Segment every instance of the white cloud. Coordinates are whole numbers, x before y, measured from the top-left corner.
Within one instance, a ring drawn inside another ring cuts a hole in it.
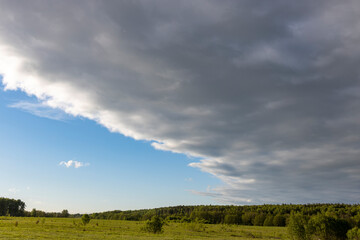
[[[9,188],[8,190],[10,193],[15,194],[19,192],[20,192],[20,190],[15,188]]]
[[[68,168],[72,167],[77,168],[88,166],[90,165],[89,163],[85,163],[73,160],[70,160],[66,162],[65,161],[61,161],[59,164],[60,166],[62,165]]]
[[[33,199],[29,199],[30,203],[35,206],[43,207],[43,203],[45,202],[42,201]]]
[[[37,102],[35,103],[31,102],[21,101],[9,105],[9,107],[21,109],[22,110],[30,113],[37,116],[47,118],[54,120],[57,120],[62,121],[70,118],[70,116],[66,114],[62,111],[58,109],[52,108],[48,106],[43,102]]]

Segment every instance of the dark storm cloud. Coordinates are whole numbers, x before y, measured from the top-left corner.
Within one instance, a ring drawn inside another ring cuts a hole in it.
[[[356,202],[360,195],[358,188],[360,168],[359,127],[360,87],[359,80],[360,46],[360,3],[356,1],[278,1],[246,1],[64,1],[58,2],[36,1],[2,1],[0,5],[4,12],[0,17],[0,70],[4,76],[3,83],[9,89],[20,89],[36,96],[52,107],[62,109],[68,113],[93,119],[111,130],[138,139],[152,140],[155,148],[202,157],[202,161],[190,165],[215,175],[224,182],[223,186],[212,188],[213,192],[195,193],[215,197],[220,201],[236,203],[291,202]]]

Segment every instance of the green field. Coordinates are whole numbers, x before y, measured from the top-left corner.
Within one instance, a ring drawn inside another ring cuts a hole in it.
[[[217,224],[179,223],[170,222],[164,226],[163,233],[157,234],[147,233],[142,229],[146,222],[136,221],[106,220],[100,220],[92,219],[90,223],[84,227],[81,223],[81,219],[65,218],[38,218],[4,217],[0,217],[0,239],[225,239],[288,239],[286,228],[282,227],[264,227],[242,226],[233,226]]]

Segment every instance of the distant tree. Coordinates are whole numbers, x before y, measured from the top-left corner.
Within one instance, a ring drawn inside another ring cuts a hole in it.
[[[286,224],[286,219],[283,215],[279,214],[275,216],[273,220],[273,225],[276,226],[285,226]]]
[[[257,214],[254,219],[253,221],[253,225],[256,226],[263,226],[264,222],[266,218],[266,215],[262,213],[258,214]]]
[[[150,220],[155,214],[156,216],[156,211],[154,210],[150,210],[148,211],[142,216],[142,220]]]
[[[31,217],[36,217],[37,216],[37,212],[35,208],[33,208],[30,214]]]
[[[39,217],[47,217],[46,212],[38,210],[36,210],[36,216]]]
[[[81,219],[84,226],[86,226],[90,221],[90,216],[88,214],[84,214]]]
[[[232,214],[228,214],[226,215],[225,215],[224,219],[224,223],[227,224],[238,224],[238,219],[237,215]]]
[[[69,217],[70,214],[69,214],[68,210],[64,209],[61,213],[60,216],[65,218]]]
[[[152,219],[147,221],[146,223],[145,230],[152,233],[160,233],[162,232],[162,228],[164,224],[164,221],[158,216],[156,215],[152,217]]]
[[[247,212],[243,214],[242,217],[242,223],[245,225],[253,225],[253,221],[255,217],[255,213],[251,212]]]

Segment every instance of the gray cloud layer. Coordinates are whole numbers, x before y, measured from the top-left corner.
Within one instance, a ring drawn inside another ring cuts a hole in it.
[[[360,196],[360,136],[359,128],[360,86],[359,82],[360,44],[360,2],[356,0],[336,1],[290,1],[286,0],[264,1],[73,1],[1,1],[0,30],[0,71],[4,76],[3,82],[7,89],[19,89],[36,96],[49,106],[61,109],[68,113],[93,119],[111,130],[138,139],[154,140],[154,148],[183,153],[203,158],[200,162],[190,164],[221,179],[225,184],[205,193],[193,192],[202,195],[209,195],[227,203],[332,202],[356,202]]]

